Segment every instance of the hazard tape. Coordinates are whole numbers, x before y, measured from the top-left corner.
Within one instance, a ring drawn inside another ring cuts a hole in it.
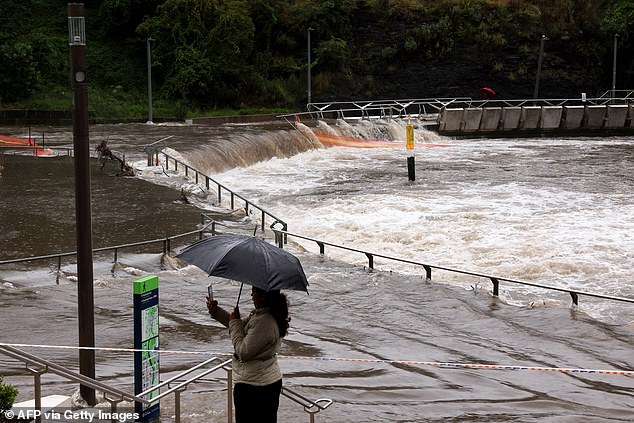
[[[278,359],[323,361],[381,364],[422,365],[448,369],[455,368],[480,369],[493,370],[510,370],[550,372],[572,374],[592,374],[611,375],[634,376],[634,370],[595,369],[567,368],[508,365],[470,363],[438,362],[403,360],[375,359],[362,359],[326,357],[290,356],[284,355],[278,355]],[[86,347],[51,345],[20,344],[8,343],[0,343],[0,347],[4,346],[11,347],[45,348],[54,349],[88,350],[114,352],[152,352],[162,354],[189,355],[224,356],[231,357],[233,353],[222,353],[170,350],[154,350],[119,348],[97,347]]]

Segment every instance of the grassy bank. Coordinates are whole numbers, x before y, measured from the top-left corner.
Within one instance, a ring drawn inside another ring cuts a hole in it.
[[[119,86],[104,88],[98,88],[88,87],[88,102],[91,119],[97,122],[113,122],[142,121],[148,119],[148,102],[147,91],[128,91]],[[187,106],[184,102],[173,100],[167,100],[160,97],[152,99],[152,110],[153,120],[160,121],[178,121],[191,118],[204,117],[252,115],[257,114],[275,114],[290,113],[291,109],[281,108],[249,107],[231,108],[198,109]],[[72,110],[72,92],[70,87],[56,86],[37,92],[30,98],[17,102],[2,105],[2,109],[37,110]]]

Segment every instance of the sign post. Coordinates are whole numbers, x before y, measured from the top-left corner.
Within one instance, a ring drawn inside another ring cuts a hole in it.
[[[135,395],[144,392],[160,383],[159,342],[159,304],[158,277],[153,274],[144,278],[134,281],[133,287],[134,299],[134,348],[144,351],[134,353],[134,371]],[[158,420],[160,412],[160,402],[150,405],[146,405],[136,402],[135,411],[139,416],[138,421],[145,422]],[[158,389],[146,398],[151,399],[159,394]]]
[[[414,145],[414,129],[412,124],[408,124],[406,127],[406,147],[407,153],[408,177],[409,181],[415,181],[415,168]]]

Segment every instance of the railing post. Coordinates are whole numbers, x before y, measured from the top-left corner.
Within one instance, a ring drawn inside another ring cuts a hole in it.
[[[181,391],[177,390],[174,392],[175,398],[175,423],[180,423],[180,392]]]
[[[199,173],[196,169],[195,178],[195,183],[198,184],[199,182]]]
[[[235,209],[234,208],[234,194],[231,190],[231,200],[230,202],[231,206],[231,210]]]
[[[205,176],[205,182],[206,188],[208,191],[210,186],[209,181],[209,177],[207,176]]]
[[[41,375],[47,371],[45,370],[28,369],[33,373],[34,377],[34,400],[35,410],[39,411],[38,415],[35,420],[37,423],[41,423],[42,420],[41,415],[42,408],[41,393]]]
[[[426,278],[427,280],[431,280],[432,276],[432,271],[431,267],[427,265],[423,265],[423,266],[426,271]]]
[[[575,292],[571,291],[569,292],[572,298],[572,300],[574,305],[578,305],[578,294]]]
[[[320,250],[320,255],[324,255],[325,251],[325,246],[323,242],[317,242],[318,245]]]
[[[499,280],[496,278],[490,278],[493,284],[493,295],[497,297],[499,296]]]
[[[370,269],[373,269],[373,255],[369,253],[365,253],[369,260],[369,264],[368,265]]]
[[[228,367],[227,372],[227,411],[228,423],[233,423],[233,406],[232,385],[233,385],[232,380],[232,369]]]
[[[166,166],[165,165],[166,170],[169,170],[169,156],[165,155],[166,157],[165,164]]]
[[[114,259],[113,263],[117,263],[118,259],[118,250],[116,247],[114,250]]]
[[[221,194],[222,189],[220,185],[221,184],[217,184],[218,200],[218,204],[220,205],[222,201],[222,192]]]
[[[262,210],[261,217],[261,224],[262,232],[266,231],[265,230],[265,214],[264,210]]]

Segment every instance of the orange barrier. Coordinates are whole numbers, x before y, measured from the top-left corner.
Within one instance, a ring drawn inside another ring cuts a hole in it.
[[[326,133],[314,132],[314,134],[323,145],[328,146],[339,146],[355,148],[404,148],[406,144],[402,141],[392,141],[368,139],[331,135]],[[422,144],[416,144],[417,147],[433,148],[442,147],[449,147],[449,144],[441,144],[426,143]]]
[[[13,146],[20,147],[33,146],[33,156],[38,157],[51,157],[56,156],[55,152],[49,149],[42,147],[35,142],[32,138],[19,138],[4,136],[0,135],[0,146],[4,146],[9,147]]]

